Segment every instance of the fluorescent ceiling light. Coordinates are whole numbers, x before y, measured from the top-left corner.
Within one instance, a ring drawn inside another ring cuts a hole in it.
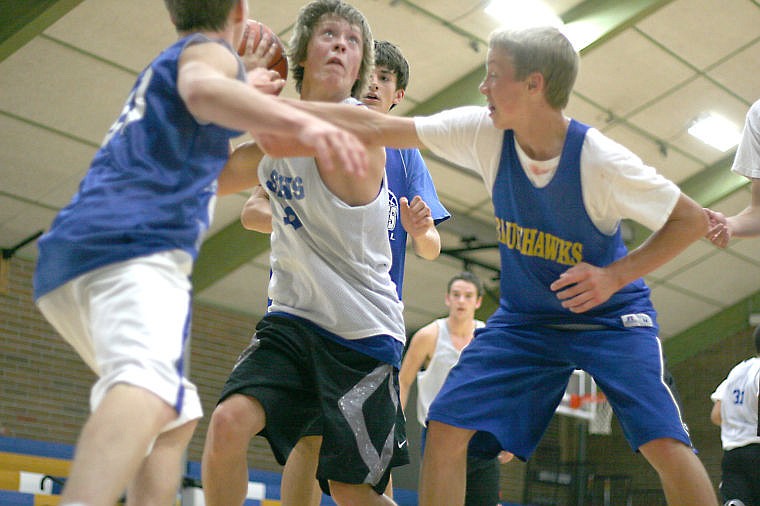
[[[512,28],[523,28],[533,26],[543,26],[547,25],[559,27],[563,24],[561,20],[554,11],[545,4],[539,0],[492,0],[485,9],[485,12],[498,21],[501,27]]]
[[[704,143],[724,152],[735,146],[739,143],[741,136],[741,131],[736,125],[724,117],[714,113],[706,113],[700,115],[692,124],[688,129],[688,133]]]

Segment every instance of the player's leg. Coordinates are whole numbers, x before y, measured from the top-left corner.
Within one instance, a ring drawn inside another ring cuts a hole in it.
[[[664,367],[661,345],[653,327],[633,327],[622,330],[608,329],[583,333],[583,339],[568,339],[568,347],[581,367],[592,375],[607,397],[623,429],[626,438],[633,449],[641,452],[658,473],[669,505],[717,505],[717,498],[705,469],[693,450],[674,396],[664,381]]]
[[[187,406],[176,403],[185,381],[180,368],[189,317],[190,291],[188,277],[192,261],[184,252],[165,252],[104,267],[84,275],[61,287],[65,296],[56,300],[40,301],[40,307],[69,343],[90,341],[93,365],[100,377],[92,389],[90,402],[93,412],[81,433],[71,471],[62,495],[61,504],[81,502],[90,505],[112,505],[134,478],[151,444],[164,426],[178,418],[178,411],[184,411]],[[191,408],[193,420],[201,416],[199,400]]]
[[[283,472],[281,487],[281,500],[283,506],[318,506],[321,501],[322,492],[316,477],[320,449],[322,442],[321,436],[305,436],[300,439],[288,457]]]
[[[128,484],[139,468],[154,437],[162,427],[176,417],[174,409],[154,394],[142,388],[120,383],[110,389],[86,423],[79,438],[73,462],[60,501],[62,505],[79,503],[94,506],[112,506],[124,492]]]
[[[127,506],[165,506],[175,503],[182,473],[181,466],[185,449],[189,443],[197,424],[197,420],[193,420],[178,427],[163,433],[157,438],[149,454],[144,460],[135,478],[130,485],[127,491]]]
[[[260,321],[250,344],[240,356],[223,388],[220,402],[211,416],[202,459],[202,477],[206,506],[232,506],[242,504],[246,495],[248,480],[247,451],[250,440],[259,433],[266,437],[278,462],[283,465],[305,429],[315,422],[319,414],[316,393],[305,380],[309,375],[304,369],[309,360],[309,344],[299,323],[289,319],[269,316]]]
[[[506,450],[525,460],[531,455],[554,414],[556,407],[560,402],[575,365],[557,355],[564,345],[564,336],[559,333],[539,332],[533,327],[492,328],[487,326],[463,351],[456,366],[452,369],[430,408],[420,488],[422,505],[462,505],[465,497],[467,444],[479,455],[496,457],[501,450]]]
[[[475,431],[456,427],[430,419],[428,426],[420,480],[420,506],[454,506],[463,504],[465,498],[466,476],[467,446]]]
[[[220,403],[212,413],[206,437],[202,459],[202,479],[205,502],[207,506],[229,506],[242,504],[246,497],[248,482],[247,452],[250,440],[266,426],[266,415],[263,407],[258,400],[241,394],[233,394]]]
[[[330,493],[338,505],[394,505],[393,500],[383,494],[389,480],[392,466],[408,463],[408,447],[405,438],[405,430],[398,430],[397,424],[405,422],[398,419],[399,401],[393,366],[330,340],[320,337],[314,348],[314,369],[319,389],[323,418],[323,438],[317,475],[322,483],[329,482]],[[404,437],[404,441],[397,441],[400,434]]]
[[[724,452],[721,464],[721,475],[720,492],[724,504],[737,499],[746,505],[760,504],[760,495],[756,493],[760,490],[760,470],[759,445],[750,445],[743,447],[735,448]]]
[[[670,506],[686,506],[693,505],[718,506],[717,498],[706,470],[691,448],[680,441],[668,438],[661,438],[649,442],[639,447],[640,452],[644,455],[657,472],[661,480],[667,501]]]

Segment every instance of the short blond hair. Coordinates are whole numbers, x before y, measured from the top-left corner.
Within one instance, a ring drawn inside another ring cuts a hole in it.
[[[299,63],[306,60],[309,41],[312,37],[314,28],[323,17],[330,16],[342,18],[352,25],[360,27],[363,41],[363,54],[358,77],[351,90],[351,97],[360,98],[364,90],[368,85],[374,66],[374,42],[370,27],[364,15],[356,8],[339,0],[314,0],[300,10],[289,45],[290,49],[288,55],[290,69],[295,81],[297,92],[301,91],[304,74],[304,68]]]
[[[556,109],[564,109],[567,105],[578,73],[580,57],[566,36],[554,27],[534,27],[518,30],[499,30],[492,33],[488,47],[504,49],[511,57],[516,79],[521,80],[534,72],[542,73],[545,83],[545,98],[549,105]]]

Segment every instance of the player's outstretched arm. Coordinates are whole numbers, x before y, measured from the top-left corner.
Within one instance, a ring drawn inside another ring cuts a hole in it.
[[[431,215],[431,211],[429,207],[420,196],[415,196],[410,203],[406,197],[400,198],[400,212],[402,225],[406,231],[412,238],[412,242],[415,253],[419,256],[428,260],[434,260],[439,256],[441,247],[440,236]]]
[[[673,210],[664,225],[650,236],[643,244],[624,257],[605,267],[598,267],[582,262],[572,267],[560,275],[550,286],[562,302],[562,306],[578,314],[587,311],[609,299],[613,294],[624,286],[665,264],[695,241],[706,234],[708,227],[708,220],[702,208],[688,196],[681,194]]]
[[[279,141],[261,145],[264,151],[277,150],[272,156],[315,156],[327,169],[334,169],[339,166],[346,170],[361,172],[368,170],[365,148],[355,136],[303,111],[278,101],[274,96],[263,93],[255,87],[237,80],[238,61],[225,47],[215,43],[205,43],[190,46],[184,50],[180,60],[178,83],[179,92],[189,111],[201,122],[210,122],[232,129],[250,132],[253,137],[270,136]]]
[[[742,211],[736,215],[727,218],[727,225],[729,232],[729,239],[732,237],[752,237],[760,235],[760,179],[752,179],[751,186],[751,200],[749,205]]]
[[[278,99],[294,107],[310,113],[354,134],[368,146],[375,145],[398,148],[421,148],[425,147],[417,135],[413,118],[380,113],[364,107],[357,107],[350,105],[308,101],[300,101],[284,98]]]

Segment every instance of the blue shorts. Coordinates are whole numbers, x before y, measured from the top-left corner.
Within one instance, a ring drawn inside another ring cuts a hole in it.
[[[526,461],[535,449],[561,400],[574,369],[581,369],[591,374],[608,399],[623,429],[626,438],[634,450],[654,439],[673,438],[691,447],[689,436],[672,393],[663,380],[663,361],[660,343],[653,328],[639,327],[620,329],[571,330],[542,327],[502,327],[488,326],[476,331],[475,338],[465,349],[429,410],[428,419],[459,427],[478,431],[469,448],[476,446],[478,454],[495,456],[502,448]]]

